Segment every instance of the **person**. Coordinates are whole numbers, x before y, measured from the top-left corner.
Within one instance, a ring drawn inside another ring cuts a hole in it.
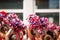
[[[13,33],[12,30],[13,32],[12,28],[7,28],[9,27],[5,24],[3,23],[5,22],[1,21],[0,28],[0,39],[3,40],[9,40],[10,35]]]
[[[1,27],[2,29],[1,25],[2,26],[0,21],[0,40],[2,40],[3,37],[4,39],[3,33],[1,31]]]
[[[23,31],[23,39],[21,40],[27,40],[28,36],[26,35],[28,34],[27,31],[27,27],[25,27],[25,29]]]
[[[57,39],[58,40],[60,40],[60,34]]]
[[[53,39],[50,35],[46,35],[44,38],[44,40],[53,40]]]
[[[42,35],[39,35],[38,31],[37,30],[37,29],[32,30],[28,27],[31,25],[27,25],[27,29],[28,35],[28,40],[42,40]]]
[[[12,29],[8,29],[10,30],[5,34],[5,40],[9,40],[9,38],[12,33]]]
[[[59,28],[57,40],[60,40],[60,26]]]

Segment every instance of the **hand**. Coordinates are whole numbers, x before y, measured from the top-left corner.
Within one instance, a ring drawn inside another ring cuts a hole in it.
[[[10,29],[9,30],[6,34],[6,36],[10,36],[13,32],[12,28]]]

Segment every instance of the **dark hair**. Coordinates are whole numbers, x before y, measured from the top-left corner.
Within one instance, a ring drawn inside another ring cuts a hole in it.
[[[5,28],[3,26],[0,31],[3,33],[5,33]]]
[[[2,27],[1,30],[2,32],[4,29],[4,27]]]
[[[23,31],[23,35],[25,35],[25,31]]]
[[[34,36],[35,36],[35,32],[34,34],[33,30],[31,30],[31,34]]]
[[[51,36],[52,38],[53,36],[53,32],[51,31],[47,31],[47,34]]]
[[[50,37],[47,36],[44,40],[50,40]]]
[[[13,40],[15,39],[11,37],[15,34],[12,34],[9,38],[9,40]]]
[[[2,23],[2,20],[0,20],[0,23]]]

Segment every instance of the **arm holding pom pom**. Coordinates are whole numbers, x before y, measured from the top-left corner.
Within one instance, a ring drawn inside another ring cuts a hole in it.
[[[31,25],[28,25],[27,28],[28,36],[30,39],[31,40],[32,40],[33,36],[31,33],[31,31],[29,27]]]
[[[10,29],[9,30],[5,35],[5,40],[9,40],[10,35],[14,33],[13,32],[12,28]]]

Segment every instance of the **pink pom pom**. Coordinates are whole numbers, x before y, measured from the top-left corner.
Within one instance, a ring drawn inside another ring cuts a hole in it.
[[[48,30],[55,30],[57,26],[57,25],[52,23],[48,23],[47,26],[46,30],[47,29]]]
[[[52,28],[54,31],[57,27],[57,25],[55,24],[53,24]]]
[[[12,20],[10,19],[18,18],[18,16],[17,15],[12,13],[13,14],[8,14],[7,19]]]
[[[27,19],[30,25],[30,28],[33,29],[38,28],[40,25],[40,17],[36,15],[31,15],[33,14],[29,15],[29,18]]]
[[[46,30],[52,30],[52,23],[48,23],[47,26]]]
[[[3,22],[6,24],[9,24],[9,22],[7,18],[3,18]]]
[[[57,31],[59,31],[60,33],[60,26],[57,26]]]
[[[22,22],[18,17],[17,15],[12,13],[13,14],[8,14],[7,18],[9,22],[9,24],[17,33],[18,30],[22,30],[24,28]]]
[[[1,16],[7,16],[7,13],[3,11],[1,13],[0,11]]]
[[[46,26],[48,22],[48,18],[42,17],[40,19],[41,25],[42,27],[46,27]]]
[[[3,20],[3,17],[4,19],[7,15],[7,13],[3,11],[1,12],[0,13],[0,20]]]

